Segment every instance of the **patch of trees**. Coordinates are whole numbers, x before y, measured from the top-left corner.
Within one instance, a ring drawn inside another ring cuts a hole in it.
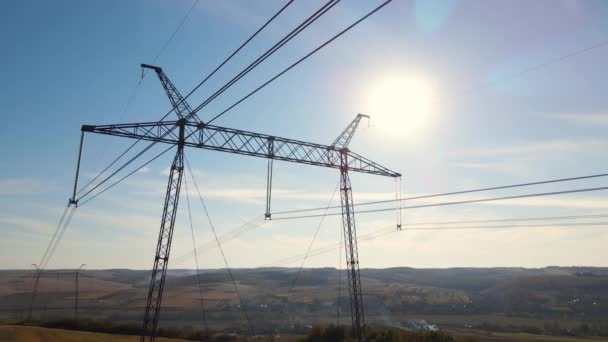
[[[365,329],[365,340],[372,342],[477,342],[480,340],[476,337],[462,336],[453,336],[444,332],[437,331],[429,332],[414,332],[395,329],[387,329],[371,328],[369,327]],[[350,329],[345,326],[331,324],[327,326],[316,326],[308,333],[306,337],[300,339],[299,342],[329,342],[342,341],[349,342],[354,340],[350,334]]]

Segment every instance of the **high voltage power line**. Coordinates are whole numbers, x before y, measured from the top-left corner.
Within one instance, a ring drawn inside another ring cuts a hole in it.
[[[230,231],[219,236],[218,239],[222,245],[247,232],[257,228],[267,222],[261,215],[254,219],[247,222],[237,228]],[[210,240],[203,244],[198,246],[191,251],[185,254],[180,256],[173,259],[172,264],[176,265],[180,264],[194,255],[196,250],[197,253],[204,253],[210,249],[216,248],[216,240]]]
[[[171,113],[175,111],[175,108],[187,99],[203,85],[248,44],[280,14],[290,5],[292,4],[294,0],[289,0],[286,4],[250,36],[236,49],[215,68],[201,81],[181,100],[158,121],[161,121],[168,117]],[[102,174],[106,172],[110,168],[136,145],[142,140],[138,139],[131,144],[127,149],[120,154],[105,168],[88,183],[80,189],[78,193],[91,184]],[[149,144],[153,145],[154,143]]]
[[[180,101],[183,102],[206,82],[212,76],[231,59],[245,46],[266,27],[294,1],[290,0],[276,13],[267,21],[252,35],[231,54],[217,67],[206,77],[189,93]],[[133,143],[90,181],[77,191],[78,195],[114,165],[134,147],[142,140],[138,139]],[[79,198],[79,200],[92,192],[135,160],[152,147],[155,143],[149,145],[120,167],[114,172]],[[105,192],[161,156],[169,150],[170,148],[163,151],[136,169],[85,201],[81,203],[81,205],[86,203]],[[197,0],[190,9],[170,38],[163,46],[155,59],[160,55],[179,30],[198,2]],[[174,111],[176,107],[173,107],[168,113],[163,116],[160,121],[166,118],[170,113]],[[64,227],[63,232],[67,227],[67,223]],[[71,200],[77,201],[75,197]]]
[[[397,230],[394,225],[387,226],[379,229],[359,236],[359,241],[372,241],[385,235],[396,233],[400,233],[404,234],[410,231],[414,231],[421,232],[425,231],[460,230],[502,230],[519,229],[542,228],[554,228],[583,227],[608,228],[608,222],[603,221],[599,222],[587,222],[559,223],[550,222],[541,224],[503,225],[484,225],[443,227],[439,226],[429,227],[421,227],[409,228],[409,226],[420,225],[434,225],[443,223],[441,222],[433,222],[408,224],[404,223],[402,230]],[[256,268],[266,268],[284,265],[297,262],[307,258],[313,257],[333,251],[344,245],[340,243],[333,243],[312,250],[307,254],[299,254],[275,260],[275,261],[258,266]],[[514,221],[512,222],[527,220],[554,219],[560,220],[566,218],[566,216],[558,216],[554,217],[538,217],[490,220],[479,220],[474,222],[480,223],[505,222]],[[603,218],[608,217],[608,215],[583,215],[581,216],[570,216],[571,219],[582,218]],[[249,270],[241,270],[236,274],[243,274],[255,272],[255,268]],[[462,223],[470,222],[472,221],[462,221]]]
[[[293,278],[290,286],[288,290],[286,295],[284,309],[288,309],[287,308],[289,304],[289,300],[295,288],[296,284],[299,280],[301,275],[304,268],[305,263],[309,256],[312,248],[322,227],[324,222],[325,216],[322,216],[317,227],[313,236],[308,246],[305,254],[299,266],[298,270]],[[330,206],[333,200],[336,193],[340,188],[340,182],[338,182],[327,204],[327,209]],[[287,314],[285,318],[291,320],[291,315]],[[326,213],[328,209],[325,212]]]
[[[65,221],[65,211],[62,216],[53,236],[41,260],[40,267],[44,268],[51,259],[60,241],[68,227],[76,209],[75,205]],[[290,0],[274,15],[267,21],[251,36],[238,48],[230,55],[191,91],[183,100],[187,98],[191,95],[222,67],[281,13],[294,1]],[[140,138],[133,143],[90,181],[81,188],[74,195],[72,201],[77,202],[76,195],[81,193],[85,189],[92,184],[103,174],[107,171],[114,165],[134,147],[139,143]],[[196,0],[181,21],[176,29],[165,43],[157,54],[154,59],[155,60],[161,55],[174,37],[181,28],[193,9],[198,4],[199,0]],[[82,203],[81,205],[100,195],[136,172],[158,158],[171,148],[165,150],[132,172],[123,177],[119,180]],[[151,148],[154,143],[152,143],[112,174],[91,190],[84,195],[88,195],[111,177],[124,168],[145,152]],[[167,117],[177,107],[173,107],[161,120]],[[140,86],[141,79],[136,88]],[[127,108],[130,104],[131,103],[127,103]]]
[[[359,206],[372,205],[414,200],[465,194],[489,191],[532,186],[556,183],[597,178],[607,177],[608,173],[602,173],[600,174],[596,174],[564,178],[552,179],[540,181],[522,183],[489,187],[480,188],[434,194],[408,197],[404,198],[355,203],[355,207]],[[327,208],[323,207],[318,207],[316,208],[311,208],[291,210],[274,212],[273,215],[306,212],[324,210]],[[340,208],[340,206],[332,206],[328,209],[333,209]]]
[[[208,328],[206,316],[206,312],[203,293],[202,284],[200,274],[198,255],[196,249],[196,242],[193,224],[191,209],[188,187],[187,182],[187,178],[185,178],[184,182],[187,204],[189,223],[194,251],[194,255],[196,271],[196,277],[199,293],[199,297],[201,308],[202,320],[203,326],[203,330],[207,339],[208,335]]]
[[[419,228],[407,228],[407,224],[403,224],[403,230],[397,230],[394,225],[388,226],[382,229],[366,234],[359,235],[359,241],[361,242],[374,240],[382,236],[394,233],[400,233],[404,234],[408,231],[419,231],[464,230],[499,230],[540,228],[565,227],[593,227],[608,228],[608,222],[591,222],[587,223],[554,223],[540,224],[518,225],[484,226],[441,227]],[[276,260],[258,267],[259,268],[271,267],[275,266],[284,265],[300,261],[305,257],[309,258],[328,253],[342,247],[344,244],[334,243],[312,250],[307,257],[301,254],[285,258]]]
[[[240,292],[234,276],[228,262],[220,241],[219,241],[217,233],[215,227],[208,211],[205,203],[195,178],[189,163],[185,158],[187,168],[196,190],[208,222],[224,262],[224,264],[231,280],[233,286],[239,302],[241,310],[245,318],[248,327],[251,334],[254,335],[255,331],[251,322],[251,319],[246,309]]]
[[[199,111],[227,89],[260,64],[271,55],[293,38],[300,33],[339,2],[341,0],[330,0],[316,12],[278,42],[243,70],[195,109],[189,114],[194,116]],[[388,0],[328,40],[278,74],[267,81],[243,98],[207,122],[207,125],[266,86],[326,46],[359,24],[392,0]],[[232,54],[225,61],[200,83],[159,120],[159,123],[174,111],[176,106],[183,102],[223,65],[230,59],[246,44],[277,16],[281,12],[292,2],[290,1],[274,16],[240,47]],[[130,164],[134,160],[158,142],[154,141],[149,144],[144,150],[128,161],[115,172],[101,182],[103,183]],[[94,178],[95,179],[110,168],[142,139],[136,139],[134,143],[132,144],[123,152],[107,167]],[[147,163],[134,170],[137,171],[149,163]],[[118,183],[134,173],[134,171],[122,179]]]
[[[552,196],[556,195],[587,192],[608,190],[608,187],[594,187],[596,188],[591,188],[567,190],[550,192],[538,193],[519,195],[498,197],[467,200],[447,202],[410,206],[406,206],[399,208],[383,208],[357,211],[357,213],[369,213],[402,210],[407,210],[431,207],[455,205],[478,203],[490,202],[516,199],[536,197]],[[282,220],[299,219],[326,216],[333,216],[340,215],[340,213],[330,213],[328,214],[319,214],[281,217],[273,218],[273,220]]]
[[[251,71],[281,48],[300,33],[340,2],[342,0],[330,0],[280,40],[230,80],[193,110],[196,113],[206,106],[216,98],[228,89]],[[215,119],[210,119],[207,124],[211,123]]]
[[[184,24],[200,1],[201,0],[195,0],[192,5],[185,14],[180,21],[173,32],[170,36],[161,47],[157,53],[152,60],[153,65],[157,60],[164,52],[169,45],[177,34],[181,29]],[[142,74],[132,91],[128,99],[124,108],[119,116],[118,121],[121,122],[125,116],[132,103],[135,98],[144,78],[145,74],[145,70],[142,70]],[[100,173],[81,189],[77,192],[79,193],[85,188],[93,182],[99,177],[101,173]],[[100,159],[104,159],[103,158],[107,149],[103,149]],[[119,157],[120,158],[132,148],[128,148],[127,150],[122,153]],[[113,161],[108,168],[115,164]],[[108,170],[107,168],[102,171],[102,173]]]
[[[536,71],[548,66],[555,64],[576,56],[601,48],[608,46],[608,40],[605,40],[592,45],[573,50],[565,54],[543,61],[539,63],[520,70],[496,80],[483,83],[476,86],[465,89],[464,93],[468,93],[472,91],[487,88],[503,82],[518,78],[528,73]]]
[[[532,217],[503,218],[476,220],[462,220],[440,221],[402,223],[402,229],[410,231],[439,230],[454,230],[481,229],[486,228],[488,229],[499,228],[490,226],[476,226],[473,228],[470,226],[458,226],[465,224],[497,223],[514,222],[539,221],[553,221],[576,220],[593,219],[608,218],[608,214],[591,214],[587,215],[548,216]],[[225,235],[229,234],[233,237],[222,241],[223,246],[248,231],[241,231],[235,230],[235,233],[229,232]],[[179,265],[192,256],[193,251],[182,255],[174,260],[174,265]],[[214,241],[210,241],[205,244],[197,248],[197,252],[207,253],[214,247],[209,245]],[[379,229],[379,231],[388,231],[390,230],[397,231],[394,225]],[[529,225],[524,226],[505,226],[500,228],[512,227],[517,228],[521,228],[532,227]],[[546,226],[552,226],[555,224],[550,222],[543,225]],[[590,226],[597,226],[596,222],[591,222]],[[375,235],[379,232],[375,231],[367,234]],[[368,235],[364,234],[359,237],[364,239]],[[579,226],[586,226],[586,224],[580,222]],[[566,226],[577,226],[577,224],[569,224]],[[425,228],[422,226],[435,226],[430,228]],[[265,265],[259,267],[267,267],[266,263]]]
[[[588,179],[608,176],[608,174],[595,174],[592,175],[564,178],[524,183],[482,188],[435,194],[403,198],[402,201],[455,195],[504,189],[554,183]],[[588,215],[586,216],[564,216],[542,217],[490,220],[480,220],[458,221],[418,223],[409,223],[408,226],[431,224],[468,223],[481,223],[498,222],[521,221],[552,219],[560,220],[573,218],[592,218]],[[230,242],[246,232],[256,229],[266,222],[261,215],[234,229],[218,237],[222,244]],[[430,206],[435,206],[451,204],[458,204],[475,203],[484,201],[497,200],[513,199],[513,195],[508,197],[474,200],[476,202],[464,201],[452,202],[424,205],[421,207]],[[274,215],[320,210],[327,208],[336,208],[336,206],[330,206],[319,208],[304,209],[289,211],[275,212]],[[213,248],[215,241],[210,241],[196,248],[196,249],[203,252]],[[383,201],[378,201],[359,203],[353,204],[357,206],[378,204],[395,202],[395,200],[387,200]],[[190,252],[174,259],[174,263],[179,264],[190,257],[195,252]],[[532,197],[542,195],[540,194],[522,195],[528,197]],[[396,208],[379,209],[383,211],[390,210],[399,210]],[[326,215],[316,215],[304,217],[324,217]],[[411,207],[402,207],[401,210],[414,209]],[[287,217],[283,219],[302,218],[302,217]],[[524,198],[521,195],[516,198]],[[367,211],[358,211],[361,212],[369,212]],[[332,212],[331,215],[336,215]],[[274,218],[276,220],[281,218]]]
[[[211,123],[259,91],[304,61],[343,35],[378,11],[393,0],[387,0],[362,17],[316,48],[274,76],[252,91],[230,106],[210,119],[207,123]]]
[[[49,262],[52,258],[62,238],[74,215],[76,208],[75,206],[70,207],[68,204],[65,209],[47,246],[44,253],[40,260],[38,265],[41,270],[45,269]]]

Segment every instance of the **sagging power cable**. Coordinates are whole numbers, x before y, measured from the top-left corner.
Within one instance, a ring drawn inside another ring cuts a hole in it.
[[[300,265],[296,274],[293,279],[286,296],[285,308],[286,310],[289,304],[289,299],[292,294],[299,279],[301,275],[306,261],[309,255],[319,233],[323,225],[324,220],[326,216],[322,216],[317,227],[313,236],[308,246],[305,254]],[[340,186],[340,182],[338,182],[327,204],[328,209],[333,201],[334,197]],[[285,317],[291,318],[290,314]]]
[[[43,263],[47,257],[53,244],[54,244],[58,234],[62,227],[67,213],[71,205],[67,205],[69,206],[66,206],[53,234],[38,264],[39,265],[43,265]]]
[[[200,270],[199,266],[198,255],[196,248],[196,242],[193,224],[189,195],[187,177],[184,177],[184,183],[186,195],[189,223],[191,233],[194,255],[196,271],[196,276],[199,293],[199,298],[201,307],[201,311],[203,327],[203,331],[206,339],[208,337],[208,331],[209,333],[206,317],[206,313],[202,285],[200,274]]]
[[[40,261],[39,268],[44,270],[54,255],[55,252],[62,239],[65,232],[69,226],[77,208],[75,205],[72,205],[67,207],[72,209],[68,211],[67,217],[61,222],[59,231],[55,236],[55,238],[51,240],[49,247],[48,253],[46,253],[44,258]]]
[[[550,192],[519,195],[498,197],[467,200],[447,202],[410,206],[405,206],[401,208],[385,208],[357,211],[357,214],[368,213],[381,212],[399,210],[408,210],[431,207],[455,205],[489,202],[515,199],[550,196],[565,194],[599,191],[608,190],[608,187],[596,187],[594,188],[590,188],[569,190]],[[311,218],[325,216],[334,216],[341,215],[341,213],[331,213],[323,215],[319,214],[282,217],[273,217],[273,220],[283,220],[296,219]]]
[[[219,236],[219,241],[224,245],[229,242],[235,239],[241,235],[249,231],[256,229],[265,223],[264,216],[259,216],[245,223],[237,228],[227,232]],[[173,259],[172,264],[174,265],[178,265],[189,259],[191,257],[196,253],[201,254],[205,253],[212,249],[217,247],[216,240],[210,240],[200,245],[191,251]]]
[[[170,150],[175,146],[171,144],[168,148],[162,151],[151,159],[146,162],[135,169],[118,180],[94,195],[79,204],[79,206],[83,206],[85,204],[89,202],[118,184],[123,181],[149,164],[159,158]]]
[[[550,228],[554,227],[565,228],[572,227],[595,228],[608,228],[608,222],[598,222],[578,223],[546,223],[542,224],[512,225],[488,226],[483,225],[473,226],[449,227],[409,228],[408,224],[404,224],[403,230],[399,230],[395,229],[394,224],[370,233],[360,235],[358,239],[359,243],[367,241],[372,241],[385,235],[396,233],[400,233],[404,234],[408,231],[419,231],[466,230],[501,230],[518,229],[541,228]],[[266,264],[260,267],[273,267],[290,264],[301,260],[304,256],[300,254],[285,258],[279,259],[273,262]],[[317,256],[331,252],[337,249],[342,249],[341,243],[334,243],[312,250],[308,258]]]
[[[113,172],[92,188],[78,198],[78,201],[84,198],[109,180],[114,176],[125,168],[141,156],[156,144],[155,143],[150,144],[145,148],[139,152],[120,167]],[[162,135],[164,136],[168,133],[166,133]]]
[[[398,201],[403,201],[403,202],[411,200],[424,199],[465,194],[514,188],[532,186],[555,183],[589,179],[607,177],[608,173],[603,173],[601,174],[597,174],[582,176],[555,179],[540,181],[515,184],[491,187],[480,188],[469,190],[465,190],[450,192],[427,195],[416,196],[404,198],[355,203],[354,207],[361,206],[391,203]],[[311,208],[281,211],[272,213],[272,215],[276,215],[305,212],[325,210],[325,207],[317,207],[315,208]],[[342,208],[339,206],[333,206],[328,209]]]
[[[218,238],[213,221],[212,221],[201,193],[187,158],[184,157],[189,173],[194,185],[198,195],[206,217],[215,238],[217,245],[222,257],[226,268],[236,293],[239,303],[239,305],[248,325],[251,335],[253,336],[255,332],[246,308],[244,304],[237,284],[235,278],[229,265],[221,244]]]
[[[335,5],[342,0],[330,0],[324,5],[285,36],[235,76],[193,110],[194,113],[197,113],[246,75],[269,57],[272,55],[309,26],[335,6]]]
[[[290,0],[277,12],[268,20],[225,59],[209,74],[200,82],[179,102],[161,118],[158,122],[160,122],[167,118],[175,109],[178,106],[187,99],[204,84],[214,75],[238,53],[265,28],[295,0]],[[117,162],[136,145],[142,140],[141,138],[136,140],[124,151],[117,157],[105,168],[100,172],[88,183],[77,192],[80,193],[87,187],[90,185]],[[182,22],[178,28],[179,29],[187,17],[198,2],[198,0],[191,8],[182,21]],[[156,144],[156,142],[151,142],[147,148],[147,149]],[[150,132],[154,128],[150,127],[144,135]],[[177,31],[177,29],[172,36],[173,37]]]
[[[154,64],[163,53],[175,37],[200,1],[201,0],[196,0],[182,18],[173,32],[161,47],[153,59],[151,64]],[[118,122],[121,122],[131,105],[137,94],[138,89],[141,85],[145,75],[145,70],[142,70],[142,74],[128,99],[124,108],[119,117]],[[91,184],[111,167],[130,150],[136,145],[137,141],[136,141],[123,152],[105,168],[99,173],[88,183],[80,189],[77,193],[78,194]],[[103,159],[103,156],[99,159]]]
[[[349,26],[328,40],[294,63],[255,89],[227,108],[210,119],[207,123],[208,125],[250,97],[286,73],[305,60],[319,51],[350,30],[375,13],[390,2],[393,0],[388,0],[383,3]]]

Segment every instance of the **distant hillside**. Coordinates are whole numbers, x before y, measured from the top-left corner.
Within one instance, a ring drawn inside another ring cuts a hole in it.
[[[400,327],[408,326],[408,320],[423,319],[447,329],[531,330],[540,329],[562,332],[583,330],[604,331],[608,334],[608,310],[608,268],[568,267],[550,267],[538,269],[510,268],[466,268],[432,269],[395,268],[385,269],[363,269],[361,273],[368,321],[373,324]],[[253,319],[254,326],[261,331],[273,331],[278,328],[306,330],[305,326],[336,321],[338,304],[340,302],[342,323],[349,320],[348,289],[344,271],[338,278],[338,271],[332,268],[304,269],[300,274],[293,268],[233,269],[247,311]],[[112,270],[90,270],[80,280],[80,317],[121,322],[137,322],[141,319],[149,282],[149,271],[116,269]],[[197,278],[193,270],[173,270],[168,274],[161,319],[163,325],[200,327],[201,312]],[[224,270],[203,270],[200,277],[208,321],[218,330],[238,331],[243,328],[243,316],[233,286]],[[17,321],[24,318],[30,303],[33,280],[31,271],[0,271],[0,319],[4,321]],[[56,279],[42,278],[33,310],[34,319],[41,320],[73,317],[74,281],[69,279]]]

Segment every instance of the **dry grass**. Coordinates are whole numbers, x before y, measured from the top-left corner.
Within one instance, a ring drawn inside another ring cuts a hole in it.
[[[604,338],[593,338],[589,337],[585,338],[575,337],[550,336],[542,335],[527,334],[523,333],[493,333],[487,334],[481,333],[477,336],[480,338],[480,342],[593,342],[608,341]]]
[[[104,341],[129,342],[140,341],[138,336],[117,335],[75,331],[25,326],[0,326],[0,341],[5,342],[81,342],[100,342]],[[182,340],[159,338],[156,340],[169,342],[172,341],[177,342]]]

